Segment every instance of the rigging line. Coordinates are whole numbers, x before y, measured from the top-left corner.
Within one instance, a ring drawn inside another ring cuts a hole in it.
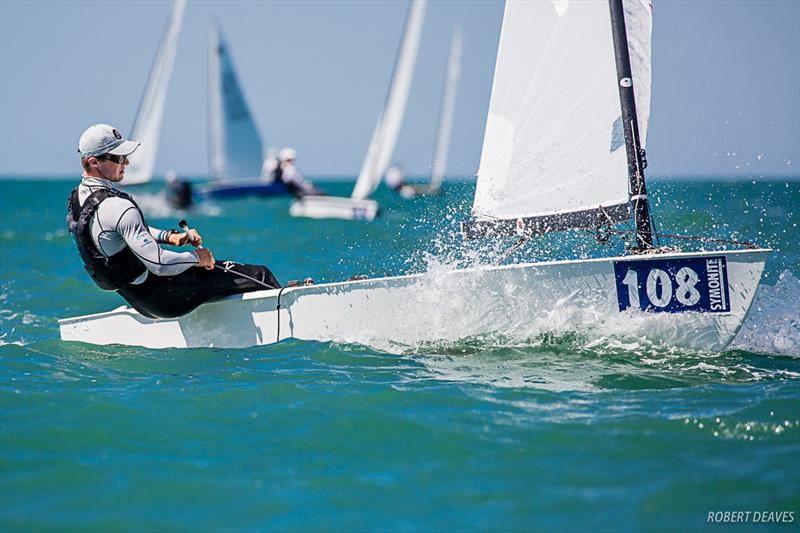
[[[283,291],[288,287],[282,287],[279,291],[277,298],[276,312],[277,320],[277,328],[276,326],[277,333],[276,338],[276,342],[280,342],[280,316],[281,302],[281,298]]]
[[[639,209],[639,203],[643,197],[641,193],[641,184],[643,180],[642,173],[639,162],[639,157],[634,158],[636,165],[636,187],[635,196],[633,196],[634,208],[634,218]],[[639,149],[635,137],[631,139],[633,146],[634,152],[638,154]],[[640,244],[645,245],[646,244],[643,237],[642,237],[637,230],[636,237],[637,241],[641,241]],[[632,133],[634,130],[635,123],[633,118],[630,122],[630,127]],[[649,204],[648,206],[648,216],[649,214]],[[637,223],[637,229],[638,227],[638,221]]]
[[[529,240],[529,237],[523,236],[502,256],[499,260],[494,263],[495,266],[498,266],[504,262],[508,257],[514,253],[524,244]]]
[[[300,281],[289,281],[286,286],[281,287],[278,293],[276,309],[277,325],[276,329],[277,333],[276,338],[276,342],[280,342],[280,309],[282,308],[281,303],[281,297],[283,293],[287,288],[291,288],[296,287],[300,285]],[[311,279],[308,277],[307,281]]]

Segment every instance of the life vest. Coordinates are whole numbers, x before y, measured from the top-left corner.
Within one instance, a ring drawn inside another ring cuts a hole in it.
[[[127,246],[117,253],[111,256],[105,256],[97,249],[92,240],[91,235],[90,222],[102,201],[109,197],[119,197],[131,201],[138,210],[138,206],[128,194],[109,188],[102,188],[92,193],[81,206],[77,186],[72,192],[68,203],[67,224],[70,233],[78,249],[85,268],[95,283],[103,290],[116,290],[125,286],[139,277],[146,271],[146,267]]]
[[[277,167],[273,170],[272,174],[273,176],[273,180],[276,182],[282,183],[283,181],[283,173],[282,162],[278,161]]]

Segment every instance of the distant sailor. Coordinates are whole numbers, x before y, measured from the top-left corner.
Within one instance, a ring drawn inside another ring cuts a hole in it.
[[[384,181],[387,187],[404,197],[408,198],[414,196],[414,191],[412,186],[406,183],[405,179],[405,175],[401,167],[396,165],[394,165],[388,168],[384,176]]]
[[[294,149],[287,147],[280,151],[276,167],[273,172],[276,181],[281,181],[285,183],[291,192],[296,198],[300,198],[310,195],[325,195],[325,193],[314,185],[311,181],[305,179],[295,165],[296,153]]]
[[[175,171],[170,171],[165,174],[165,179],[168,188],[167,195],[167,201],[174,209],[188,209],[193,204],[192,189],[188,181],[180,179]]]
[[[186,314],[208,300],[234,294],[261,290],[265,287],[214,266],[225,266],[276,288],[281,286],[266,266],[215,261],[211,250],[201,247],[203,238],[195,231],[159,230],[147,224],[139,207],[131,196],[115,189],[113,184],[123,181],[128,158],[138,147],[139,143],[125,139],[119,131],[106,124],[94,124],[84,132],[78,142],[83,170],[81,183],[73,191],[68,204],[67,223],[87,271],[100,289],[116,291],[143,315],[153,318],[170,318]],[[160,244],[179,246],[190,244],[197,248],[193,251],[177,252],[161,248]]]
[[[268,182],[274,181],[275,177],[275,172],[279,164],[278,155],[278,150],[275,148],[268,148],[267,156],[264,160],[261,171],[261,179]]]

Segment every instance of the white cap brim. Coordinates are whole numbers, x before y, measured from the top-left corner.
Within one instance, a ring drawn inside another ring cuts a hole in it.
[[[141,143],[129,140],[125,140],[118,146],[112,150],[105,152],[114,155],[126,156],[131,154],[139,147]]]

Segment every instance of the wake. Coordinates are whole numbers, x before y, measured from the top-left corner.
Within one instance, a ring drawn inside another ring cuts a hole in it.
[[[775,286],[760,285],[750,310],[740,330],[728,348],[752,352],[800,357],[800,281],[789,270],[782,272]]]

